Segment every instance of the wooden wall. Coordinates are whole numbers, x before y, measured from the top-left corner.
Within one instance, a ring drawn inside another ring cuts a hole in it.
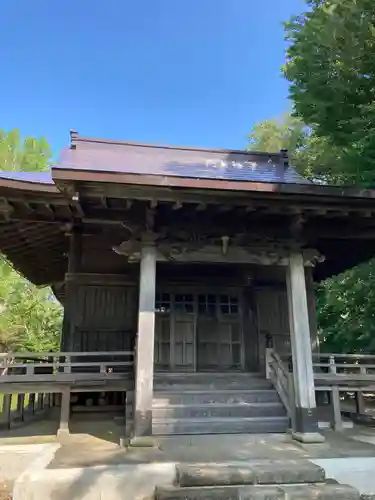
[[[139,265],[127,263],[125,258],[110,251],[94,247],[89,243],[95,240],[90,237],[83,240],[81,260],[78,269],[66,275],[66,288],[65,311],[61,346],[63,350],[86,351],[133,349],[137,325],[137,308]],[[289,352],[289,334],[288,313],[284,270],[276,267],[264,267],[244,265],[212,265],[161,263],[157,265],[157,289],[186,286],[211,287],[235,286],[241,291],[243,308],[243,336],[245,369],[252,371],[263,366],[266,334],[270,332],[276,340],[276,346],[280,351]],[[307,273],[309,307],[313,349],[317,347],[314,294],[310,269]]]
[[[73,276],[68,276],[68,283],[69,296],[66,303],[65,312],[63,347],[68,350],[77,351],[106,351],[129,350],[133,348],[137,317],[137,289],[136,284],[128,281],[120,276],[85,274],[78,273]]]
[[[255,310],[258,338],[259,360],[260,366],[264,367],[264,356],[266,344],[266,337],[267,333],[271,334],[273,338],[275,346],[278,352],[287,354],[291,353],[287,294],[285,281],[269,285],[256,287],[255,292]],[[319,348],[316,315],[315,292],[311,274],[311,268],[306,269],[307,297],[311,338],[311,343],[313,351],[317,351]]]

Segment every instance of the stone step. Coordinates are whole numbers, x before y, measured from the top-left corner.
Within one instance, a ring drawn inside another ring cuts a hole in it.
[[[346,485],[326,483],[321,484],[285,485],[269,486],[271,485],[212,487],[187,487],[183,488],[175,487],[157,487],[155,491],[155,499],[158,500],[360,500],[360,496],[357,490],[350,486]]]
[[[205,434],[258,433],[285,433],[289,425],[289,421],[287,417],[244,417],[240,418],[198,418],[176,419],[172,418],[162,419],[153,419],[153,435]]]
[[[154,381],[154,390],[159,391],[170,391],[201,390],[229,390],[272,389],[273,387],[272,383],[265,379],[259,378],[255,378],[252,380],[247,379],[231,380],[226,380],[222,378],[218,378],[217,380],[203,381],[188,380],[183,383],[173,380],[164,380]]]
[[[260,372],[247,372],[235,370],[231,370],[213,371],[208,370],[206,371],[177,371],[173,372],[169,371],[158,371],[154,372],[154,378],[194,378],[215,377],[219,377],[226,378],[231,376],[234,377],[263,377],[264,379],[264,374]]]
[[[325,482],[325,473],[324,469],[305,459],[298,459],[296,460],[262,460],[247,462],[240,464],[180,464],[176,465],[176,484],[182,487],[213,486],[217,486],[263,484],[286,484],[319,483]]]
[[[260,380],[266,380],[264,374],[255,373],[233,372],[227,372],[208,372],[204,373],[200,372],[190,373],[160,373],[154,374],[154,383],[168,383],[185,384],[196,383],[209,384],[213,382],[229,382],[227,383],[245,381],[250,382]]]
[[[247,390],[196,390],[174,391],[155,391],[153,401],[155,406],[160,406],[168,404],[176,405],[183,404],[187,405],[202,404],[230,404],[253,403],[261,403],[280,402],[279,397],[275,389],[251,389]]]
[[[154,406],[152,411],[154,419],[171,418],[201,418],[205,417],[209,418],[226,417],[270,417],[285,416],[286,414],[284,407],[280,402],[272,402],[270,403],[249,403],[227,404],[215,404],[173,405],[168,404]]]

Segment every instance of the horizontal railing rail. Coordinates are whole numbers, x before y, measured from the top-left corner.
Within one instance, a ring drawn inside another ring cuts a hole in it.
[[[78,380],[81,378],[87,378],[87,373],[95,373],[96,379],[98,375],[104,378],[117,378],[122,373],[128,371],[134,364],[134,351],[102,351],[98,352],[46,352],[40,353],[22,352],[0,353],[0,384],[3,383],[22,381],[32,382],[34,380],[40,380],[43,375],[49,380],[69,377]]]
[[[355,415],[369,417],[366,408],[367,399],[364,395],[375,391],[375,354],[312,353],[315,389],[320,394],[328,394],[332,410],[332,427],[338,430],[344,428],[341,414],[342,408],[342,395],[348,393],[355,396]],[[293,418],[294,410],[294,393],[292,357],[290,353],[285,352],[279,353],[275,348],[272,336],[268,335],[267,339],[268,345],[266,349],[266,368],[267,376],[273,383],[290,417]]]

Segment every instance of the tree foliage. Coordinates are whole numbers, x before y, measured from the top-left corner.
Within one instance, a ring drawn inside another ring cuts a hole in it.
[[[62,315],[61,308],[48,287],[40,289],[33,285],[15,271],[9,264],[4,257],[0,257],[0,350],[12,350],[17,349],[31,351],[48,351],[52,349],[58,349],[60,335]],[[14,130],[7,132],[0,130],[0,169],[7,171],[39,171],[46,170],[51,153],[48,144],[44,138],[37,139],[30,137],[22,139],[18,131]]]
[[[339,276],[331,278],[320,284],[317,290],[317,311],[318,327],[321,348],[327,352],[375,352],[375,261],[370,261],[347,271]],[[262,151],[277,151],[282,148],[289,149],[292,163],[302,175],[323,182],[345,182],[345,169],[337,149],[331,145],[329,141],[319,137],[314,133],[310,132],[300,136],[300,141],[296,141],[296,133],[292,128],[296,123],[297,131],[301,130],[301,123],[298,119],[287,116],[283,119],[267,120],[256,125],[250,134],[250,149]]]
[[[0,170],[7,171],[22,171],[27,172],[44,171],[48,169],[48,163],[51,156],[51,150],[45,138],[43,137],[37,139],[33,137],[22,138],[18,130],[14,129],[8,132],[0,129]]]
[[[313,131],[311,127],[306,126],[302,120],[289,114],[285,114],[278,118],[266,120],[255,125],[248,137],[249,139],[248,149],[262,151],[275,152],[281,149],[288,149],[291,163],[302,176],[319,183],[330,183],[341,184],[345,183],[345,177],[343,174],[343,168],[340,150],[332,145],[328,139],[320,137]]]
[[[290,96],[293,102],[296,116],[313,127],[317,135],[324,138],[341,151],[341,157],[345,170],[345,183],[372,186],[375,182],[375,8],[372,0],[310,0],[308,4],[310,9],[286,23],[286,37],[290,45],[287,51],[287,62],[284,69],[285,74],[290,83]]]

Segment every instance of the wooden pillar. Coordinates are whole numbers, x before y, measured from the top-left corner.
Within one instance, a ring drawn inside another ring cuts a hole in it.
[[[17,417],[23,421],[24,419],[24,410],[25,398],[25,394],[21,393],[20,392],[17,396]]]
[[[142,247],[140,267],[139,302],[138,325],[135,366],[135,399],[134,426],[134,437],[152,436],[152,411],[153,389],[154,355],[155,302],[156,270],[156,250],[154,246],[149,245]]]
[[[8,429],[10,429],[11,416],[12,394],[4,394],[3,397],[3,401],[1,417],[1,422],[4,427]]]
[[[68,388],[62,392],[61,399],[60,425],[58,431],[58,437],[63,437],[69,435],[70,404],[70,389]]]
[[[298,440],[306,442],[311,442],[322,441],[322,437],[318,432],[318,423],[315,397],[310,330],[307,299],[305,273],[303,255],[299,252],[293,252],[290,256],[287,268],[287,287],[290,331],[293,363],[293,374],[295,405],[295,414],[293,436]]]
[[[36,394],[34,393],[30,393],[29,395],[29,399],[27,409],[27,410],[32,416],[35,412],[35,404]]]
[[[319,351],[319,346],[318,327],[317,323],[316,302],[316,294],[314,281],[311,267],[305,269],[306,280],[307,288],[307,296],[308,308],[310,331],[310,335],[311,341],[312,351],[318,353]]]
[[[79,225],[75,225],[72,229],[69,242],[68,271],[68,275],[69,279],[66,280],[65,289],[66,298],[65,303],[63,325],[61,339],[61,351],[74,351],[75,320],[75,316],[77,300],[77,284],[74,279],[74,274],[80,271],[82,256],[82,227]]]

